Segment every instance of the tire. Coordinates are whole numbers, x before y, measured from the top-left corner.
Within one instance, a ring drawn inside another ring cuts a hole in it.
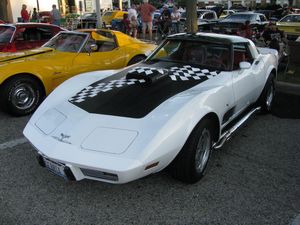
[[[127,66],[135,64],[145,59],[147,57],[140,55],[136,55],[138,56],[134,56],[128,63]]]
[[[275,85],[274,76],[272,75],[270,75],[266,84],[258,101],[258,106],[262,107],[261,108],[261,114],[266,114],[271,112],[272,107],[275,94]]]
[[[37,81],[30,77],[26,76],[20,76],[12,78],[3,84],[0,90],[0,103],[3,107],[4,111],[5,111],[12,115],[17,116],[23,116],[34,112],[39,105],[42,101],[43,97],[43,92],[42,88]]]
[[[212,151],[213,131],[213,126],[211,120],[207,119],[203,119],[194,129],[185,144],[168,169],[173,177],[183,182],[192,184],[200,180],[204,176],[208,163]]]

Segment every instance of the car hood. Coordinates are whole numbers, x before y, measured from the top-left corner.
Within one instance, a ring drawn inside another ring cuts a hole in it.
[[[143,118],[165,101],[204,82],[215,76],[219,75],[222,71],[211,70],[204,68],[188,65],[178,65],[178,63],[164,62],[160,62],[152,64],[140,64],[136,67],[128,68],[114,75],[99,81],[93,83],[85,87],[68,99],[69,102],[85,111],[90,113],[124,117],[133,118]]]
[[[54,50],[50,48],[45,48],[43,47],[41,48],[26,51],[11,53],[1,53],[0,56],[0,63],[3,62],[8,62],[16,59],[20,59],[37,55],[40,55],[46,53],[51,52]]]

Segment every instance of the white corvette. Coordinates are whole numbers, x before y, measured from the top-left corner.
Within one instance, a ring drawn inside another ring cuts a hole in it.
[[[173,176],[185,182],[193,183],[199,180],[204,174],[212,149],[221,147],[231,134],[257,110],[268,112],[271,107],[274,94],[274,82],[277,72],[278,55],[277,51],[265,48],[257,49],[251,41],[237,36],[200,33],[196,34],[179,34],[168,37],[144,62],[118,71],[107,71],[86,73],[72,78],[60,85],[42,104],[33,115],[24,130],[24,134],[37,150],[39,163],[58,175],[70,180],[92,179],[113,183],[126,183],[164,169],[168,166]]]

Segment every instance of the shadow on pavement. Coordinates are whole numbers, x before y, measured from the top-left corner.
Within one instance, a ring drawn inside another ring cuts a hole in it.
[[[280,92],[276,92],[276,93],[272,109],[272,114],[280,118],[300,119],[300,95],[296,95],[285,93]]]

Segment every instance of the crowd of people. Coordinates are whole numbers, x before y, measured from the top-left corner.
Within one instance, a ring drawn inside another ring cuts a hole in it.
[[[180,13],[175,5],[174,7],[173,5],[172,12],[167,5],[165,5],[159,10],[149,3],[148,0],[143,0],[142,4],[138,6],[134,4],[128,9],[128,14],[125,14],[123,18],[122,23],[124,26],[122,30],[126,33],[131,35],[136,38],[140,26],[142,33],[142,38],[145,39],[146,37],[146,33],[148,30],[149,38],[152,41],[153,33],[153,27],[156,26],[160,33],[164,36],[171,32],[175,33],[179,32]],[[153,17],[156,11],[160,11],[158,19]],[[138,15],[140,15],[140,21],[138,21]]]
[[[31,11],[28,12],[26,3],[22,5],[21,16],[21,22],[22,22],[26,23],[30,21],[38,22],[42,19],[41,18],[38,13],[36,8],[33,8],[33,12],[31,14]],[[61,15],[55,4],[53,4],[52,7],[52,9],[50,13],[50,23],[54,24],[60,27]]]

